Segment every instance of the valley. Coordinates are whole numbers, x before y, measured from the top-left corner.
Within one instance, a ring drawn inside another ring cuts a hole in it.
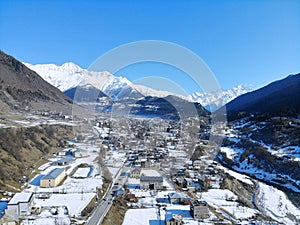
[[[39,75],[12,57],[1,52],[1,76],[0,105],[2,109],[0,117],[0,168],[1,224],[40,225],[72,224],[105,225],[206,224],[300,224],[300,182],[300,132],[300,125],[298,104],[287,104],[282,106],[283,99],[296,97],[299,90],[295,86],[299,79],[299,74],[293,75],[275,84],[275,92],[269,90],[274,88],[273,83],[257,91],[247,93],[226,104],[228,121],[224,124],[217,120],[222,108],[212,113],[200,104],[169,93],[165,96],[146,93],[138,89],[125,78],[116,77],[106,72],[90,72],[68,62],[60,67],[52,65],[45,67],[37,66],[45,79],[41,79]],[[274,108],[258,107],[264,100],[256,93],[265,91],[267,96],[275,94],[276,98],[272,103]],[[80,85],[83,74],[103,78],[94,86],[86,80]],[[67,72],[73,80],[69,83],[63,80]],[[281,95],[279,86],[290,91]],[[56,88],[46,83],[47,78]],[[51,77],[55,73],[61,80]],[[58,89],[64,89],[67,96]]]
[[[131,224],[133,220],[137,225],[141,224],[167,221],[177,215],[182,215],[179,220],[189,224],[196,224],[200,223],[211,224],[219,223],[228,224],[242,224],[266,222],[290,224],[297,224],[299,211],[283,192],[252,177],[235,172],[208,158],[204,151],[211,145],[205,140],[193,142],[190,135],[186,135],[185,129],[196,129],[196,127],[191,128],[190,124],[198,124],[191,119],[182,126],[178,122],[161,119],[134,118],[130,119],[117,116],[108,120],[106,115],[99,115],[94,121],[90,121],[92,129],[86,133],[82,133],[82,139],[76,141],[68,140],[68,147],[61,148],[48,158],[46,163],[36,169],[40,172],[22,187],[22,193],[33,193],[34,200],[32,205],[37,211],[31,212],[30,216],[22,215],[22,225],[49,224],[54,224],[58,221],[62,224],[109,224],[113,222],[117,224]],[[56,187],[41,187],[41,179],[55,168],[64,168],[66,175],[65,179]],[[198,200],[204,211],[202,216],[197,219],[190,213],[190,205]],[[150,177],[162,180],[161,186],[142,186],[144,177]],[[203,149],[203,153],[197,156],[197,160],[190,161],[195,147]],[[120,206],[123,210],[124,221],[114,217],[114,210],[120,210]],[[103,186],[107,181],[109,185],[104,193]],[[143,214],[143,220],[138,219]],[[273,195],[279,197],[274,200]]]

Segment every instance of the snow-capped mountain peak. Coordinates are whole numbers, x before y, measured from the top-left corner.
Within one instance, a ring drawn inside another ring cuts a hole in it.
[[[77,65],[73,63],[68,62],[60,66],[53,64],[38,64],[34,65],[26,63],[24,63],[27,67],[36,72],[46,81],[54,86],[58,88],[63,92],[73,87],[75,87],[82,81],[84,74],[85,70],[81,68]]]
[[[60,69],[63,71],[69,71],[70,73],[74,73],[78,72],[83,71],[83,69],[77,65],[71,62],[67,62],[58,67]]]
[[[42,64],[32,65],[27,63],[23,63],[28,67],[36,72],[45,80],[49,83],[58,88],[63,92],[75,87],[80,86],[84,86],[91,85],[98,89],[107,95],[113,98],[122,96],[126,94],[130,94],[130,92],[138,92],[134,85],[128,79],[124,77],[117,77],[106,71],[101,72],[91,71],[86,70],[71,62],[68,62],[61,65],[49,64]],[[126,88],[126,92],[122,91]]]
[[[198,102],[203,106],[209,110],[214,111],[218,109],[227,103],[239,96],[248,92],[252,90],[249,86],[242,84],[227,90],[218,91],[214,92],[206,93],[202,93],[196,92],[190,95],[190,97],[191,101]]]

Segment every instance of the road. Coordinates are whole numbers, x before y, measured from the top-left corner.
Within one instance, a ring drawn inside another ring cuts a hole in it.
[[[90,218],[87,223],[87,225],[97,225],[101,224],[105,216],[109,210],[111,206],[111,204],[113,200],[113,198],[110,193],[111,189],[108,193],[106,200],[107,201],[102,200],[101,204],[99,205],[98,206]]]
[[[98,205],[96,209],[87,222],[86,225],[100,225],[111,207],[113,200],[114,200],[113,191],[114,190],[124,185],[125,184],[120,184],[116,185],[117,182],[118,184],[118,180],[123,170],[123,167],[121,167],[115,177],[113,182],[106,194],[103,198],[102,202]]]

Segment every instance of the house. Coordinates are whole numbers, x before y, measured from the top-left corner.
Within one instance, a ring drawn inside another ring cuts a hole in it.
[[[17,225],[17,221],[13,219],[11,219],[6,215],[4,215],[0,220],[0,225]]]
[[[70,150],[72,156],[76,158],[79,158],[87,156],[86,155],[81,149],[77,148],[74,148]]]
[[[181,225],[183,224],[183,220],[181,219],[183,219],[182,215],[178,214],[173,214],[175,215],[170,215],[173,217],[168,217],[167,215],[166,221],[166,225]]]
[[[141,189],[152,190],[162,190],[163,188],[163,177],[161,176],[141,176],[140,181],[140,187]]]
[[[46,187],[44,188],[54,187],[58,186],[64,179],[66,177],[66,173],[64,168],[56,168],[49,173],[43,177],[41,178],[40,183],[40,187]]]
[[[141,169],[139,168],[135,169],[131,172],[131,178],[140,178],[141,173]]]
[[[201,160],[195,160],[193,163],[193,165],[194,169],[203,170],[205,169],[205,162]]]
[[[141,160],[139,159],[137,160],[135,160],[134,163],[135,168],[141,168]]]
[[[74,159],[70,157],[65,157],[63,158],[58,160],[52,163],[52,165],[60,166],[64,166],[70,164]]]
[[[166,210],[165,217],[165,221],[167,225],[180,225],[184,224],[183,222],[183,218],[188,219],[192,219],[191,215],[189,210],[173,209],[175,210]]]
[[[186,161],[184,166],[187,168],[192,168],[193,162],[191,160],[187,160],[189,161]]]
[[[169,200],[171,204],[182,204],[187,200],[189,200],[189,198],[186,194],[178,192],[173,192],[175,193],[169,193],[168,196]]]
[[[170,168],[171,166],[171,165],[170,161],[165,160],[161,162],[161,167],[164,168]]]
[[[30,215],[31,207],[33,203],[34,198],[33,197],[33,193],[28,193],[23,192],[19,193],[16,193],[13,197],[9,202],[7,206],[6,215],[10,218],[17,220],[21,217]]]
[[[188,178],[184,178],[183,184],[185,188],[192,189],[193,189],[194,191],[195,187],[193,179]]]
[[[125,199],[128,201],[132,202],[136,202],[137,200],[135,194],[127,194]]]
[[[194,219],[205,219],[210,217],[208,207],[208,205],[206,201],[200,201],[196,200],[198,201],[191,202],[190,207],[190,213]]]
[[[204,186],[209,187],[211,187],[212,179],[210,177],[206,176],[205,177],[204,182]]]
[[[57,156],[65,156],[70,155],[70,149],[64,149],[55,153]]]
[[[128,178],[125,186],[127,189],[140,189],[140,179],[134,178]]]

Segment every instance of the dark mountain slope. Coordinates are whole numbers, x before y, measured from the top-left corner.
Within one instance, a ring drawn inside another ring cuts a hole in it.
[[[0,103],[1,109],[11,110],[15,109],[22,110],[44,110],[63,111],[67,111],[71,109],[71,105],[72,101],[64,94],[56,88],[51,85],[45,81],[35,72],[31,70],[24,65],[19,61],[1,51],[0,52]]]
[[[300,112],[300,73],[295,75],[291,75],[281,80],[272,83],[262,88],[252,92],[247,93],[238,97],[227,104],[226,105],[227,114],[229,120],[234,120],[234,119],[246,116],[250,114],[268,114],[274,116],[297,116]]]
[[[95,103],[99,101],[99,99],[104,97],[108,98],[108,96],[98,89],[90,85],[91,86],[80,86],[74,87],[65,91],[64,93],[70,98],[76,102],[91,102]]]
[[[164,98],[152,97],[148,96],[144,98],[137,101],[130,111],[131,111],[131,114],[143,116],[154,116],[162,118],[173,119],[177,119],[196,116],[206,116],[210,114],[200,103],[192,103],[175,96],[168,96]]]

